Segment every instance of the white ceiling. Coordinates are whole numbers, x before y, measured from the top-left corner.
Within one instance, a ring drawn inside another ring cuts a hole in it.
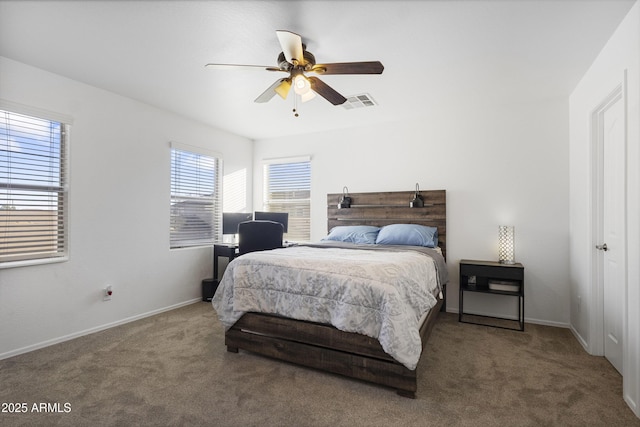
[[[443,106],[454,107],[463,103],[516,103],[568,96],[635,0],[548,0],[274,1],[1,1],[0,6],[0,55],[178,113],[252,139],[261,139],[422,117]],[[345,96],[369,92],[379,106],[354,110],[332,105],[320,97],[300,106],[300,117],[294,118],[292,96],[285,101],[276,96],[267,104],[257,104],[252,101],[282,74],[259,70],[214,70],[203,67],[208,62],[250,64],[274,66],[280,49],[275,32],[279,28],[299,33],[319,63],[379,60],[386,66],[383,75],[345,76],[322,76],[322,80]]]

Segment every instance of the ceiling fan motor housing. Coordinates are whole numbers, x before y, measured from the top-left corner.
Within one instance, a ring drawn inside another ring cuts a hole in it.
[[[298,62],[298,64],[292,64],[287,61],[285,56],[283,52],[278,55],[277,62],[280,69],[288,71],[295,66],[300,66],[306,70],[310,70],[316,63],[315,56],[311,53],[303,49],[303,60]]]

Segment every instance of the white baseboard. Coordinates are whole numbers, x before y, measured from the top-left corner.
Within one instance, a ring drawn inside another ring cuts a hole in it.
[[[172,310],[201,301],[202,301],[202,298],[197,298],[169,306],[126,318],[113,322],[70,334],[31,345],[7,352],[0,354],[0,360],[12,357],[33,351],[80,337],[128,323],[168,311]]]
[[[536,324],[547,326],[557,327],[562,328],[570,328],[569,323],[538,319],[525,317],[525,323]],[[494,313],[477,312],[475,311],[473,312],[465,312],[465,315],[473,315],[494,317],[498,317],[502,318],[502,315],[499,316]],[[446,312],[459,314],[459,310],[456,308],[447,308]],[[509,320],[517,321],[518,320],[517,316],[504,316],[504,319]]]
[[[539,325],[555,327],[568,329],[570,327],[569,323],[553,321],[545,320],[538,319],[528,318],[525,317],[525,323],[537,324]]]
[[[640,409],[636,403],[628,394],[624,394],[623,398],[635,415],[639,418],[640,418]]]
[[[570,330],[579,343],[581,344],[585,351],[589,354],[589,347],[587,342],[586,341],[578,332],[573,326],[574,325],[570,325]]]

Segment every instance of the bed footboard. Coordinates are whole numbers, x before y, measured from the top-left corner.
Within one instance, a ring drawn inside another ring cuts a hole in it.
[[[260,313],[247,313],[225,333],[225,343],[229,352],[236,352],[241,349],[285,361],[370,382],[394,388],[400,396],[415,398],[417,387],[417,370],[410,370],[396,361],[384,351],[377,340],[360,334],[344,332],[329,325],[296,320]],[[424,347],[444,300],[439,300],[437,305],[431,310],[420,331]]]

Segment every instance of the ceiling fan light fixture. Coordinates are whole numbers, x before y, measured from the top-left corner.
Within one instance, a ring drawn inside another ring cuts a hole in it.
[[[302,103],[304,103],[311,100],[315,98],[316,94],[311,90],[309,90],[309,91],[301,95],[300,94]]]
[[[291,86],[291,79],[282,79],[279,85],[274,89],[277,94],[283,99],[286,99],[290,90]]]
[[[304,95],[311,91],[311,85],[307,78],[302,74],[299,74],[294,77],[294,91],[299,95]]]

